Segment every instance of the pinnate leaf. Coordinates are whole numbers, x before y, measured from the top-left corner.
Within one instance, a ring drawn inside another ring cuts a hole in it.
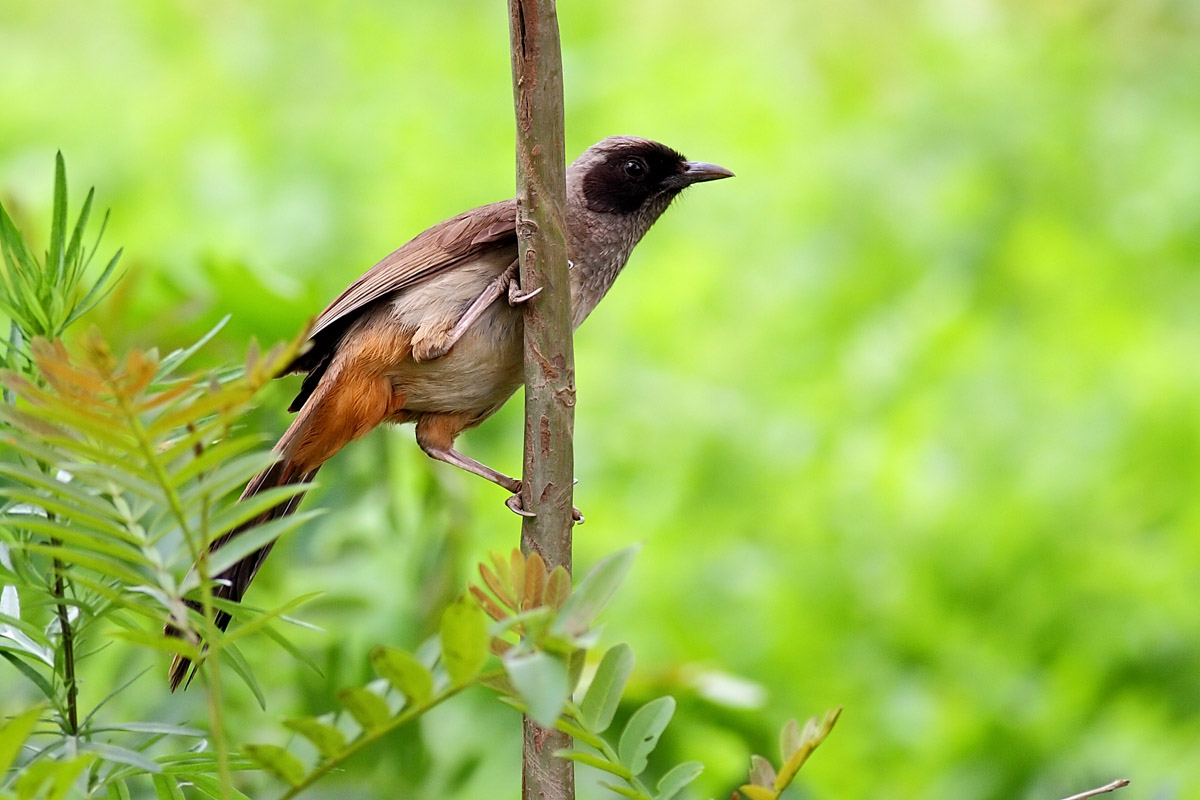
[[[244,752],[256,763],[266,771],[281,781],[292,786],[298,785],[303,779],[305,775],[304,767],[297,758],[285,749],[274,745],[251,745],[244,746]],[[158,781],[156,776],[155,784],[157,789]]]
[[[337,699],[363,728],[367,730],[374,730],[386,724],[390,716],[386,702],[378,695],[362,687],[348,687],[337,692]]]
[[[443,661],[454,685],[462,685],[474,678],[482,668],[489,654],[489,642],[487,618],[479,605],[465,594],[449,606],[444,613],[441,622],[441,637]]]
[[[313,744],[322,758],[328,759],[340,753],[346,746],[345,736],[337,728],[324,723],[313,717],[302,717],[285,720],[284,725],[302,736]]]
[[[587,574],[567,600],[555,624],[555,633],[576,636],[586,632],[602,610],[608,603],[627,574],[637,553],[637,548],[626,548],[603,559]]]
[[[513,686],[526,705],[528,716],[541,726],[548,727],[555,723],[565,704],[569,694],[568,678],[566,665],[559,659],[547,653],[539,651],[510,657],[504,660],[506,671]]]
[[[386,646],[378,646],[371,651],[370,660],[377,674],[384,678],[412,704],[421,704],[433,694],[433,678],[428,669],[418,661],[416,657],[404,650]]]
[[[649,702],[637,710],[630,719],[621,735],[618,747],[619,760],[637,776],[646,769],[649,755],[656,746],[661,735],[672,718],[676,705],[674,697],[666,696]]]
[[[582,721],[589,730],[600,733],[609,727],[634,664],[634,654],[629,645],[622,643],[611,648],[605,653],[581,704]]]
[[[774,787],[777,793],[783,791],[792,781],[799,770],[812,753],[826,738],[836,723],[841,711],[840,707],[831,710],[825,714],[824,718],[818,722],[816,717],[811,718],[806,725],[801,735],[801,742],[797,749],[789,755],[781,767],[775,781]]]
[[[703,764],[694,761],[680,764],[668,771],[660,780],[657,785],[657,795],[656,800],[670,800],[702,773],[704,768]]]

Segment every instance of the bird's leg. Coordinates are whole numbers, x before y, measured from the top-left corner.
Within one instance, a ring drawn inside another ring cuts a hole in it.
[[[472,303],[453,327],[442,335],[433,334],[426,337],[414,338],[412,345],[413,360],[420,362],[430,361],[444,356],[491,304],[507,291],[511,304],[513,288],[516,284],[517,262],[513,262],[506,270],[490,282],[480,295]]]
[[[453,449],[453,442],[458,433],[466,427],[468,422],[463,415],[451,414],[422,414],[418,420],[416,428],[416,440],[422,451],[432,458],[452,465],[479,476],[512,492],[520,492],[521,482],[494,469]]]
[[[533,512],[524,510],[519,496],[523,483],[453,449],[453,443],[458,433],[467,427],[470,420],[463,415],[451,414],[422,414],[417,422],[416,437],[419,447],[430,457],[457,467],[499,485],[513,494],[505,503],[513,512],[523,516],[534,516]],[[578,508],[573,508],[573,519],[580,524],[585,520]]]

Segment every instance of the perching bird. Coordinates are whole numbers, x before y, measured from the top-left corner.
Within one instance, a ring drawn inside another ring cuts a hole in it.
[[[429,228],[371,268],[320,314],[310,335],[311,347],[288,366],[283,373],[307,373],[289,410],[299,413],[275,447],[280,459],[249,482],[241,500],[273,487],[311,480],[323,463],[349,443],[383,423],[416,422],[416,440],[425,454],[481,476],[516,494],[520,482],[452,449],[457,434],[480,424],[499,409],[523,382],[523,313],[515,280],[518,255],[515,199],[475,208]],[[689,161],[666,145],[640,138],[617,135],[590,147],[566,170],[566,216],[573,326],[578,327],[610,288],[637,243],[682,190],[695,183],[731,177],[734,173],[714,164]],[[220,574],[214,596],[238,603],[270,550],[269,544]],[[245,529],[291,513],[302,499],[297,495],[246,524]],[[173,690],[186,676],[190,661],[177,656],[169,671]],[[213,551],[242,530],[238,529],[212,543]],[[224,630],[230,617],[221,611],[215,621]]]

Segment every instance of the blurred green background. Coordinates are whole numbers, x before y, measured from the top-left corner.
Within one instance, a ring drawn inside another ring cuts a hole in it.
[[[631,580],[608,615],[604,642],[630,641],[638,656],[632,701],[671,691],[682,703],[658,763],[698,758],[709,766],[692,797],[726,797],[742,778],[751,750],[775,756],[775,732],[786,718],[846,706],[841,725],[803,773],[795,798],[1058,798],[1124,775],[1136,781],[1123,798],[1200,798],[1200,348],[1200,4],[1188,1],[846,0],[616,0],[562,3],[569,158],[609,133],[643,134],[737,171],[738,179],[695,189],[652,230],[608,299],[577,335],[577,502],[589,519],[576,538],[580,567],[635,541],[644,545]],[[433,222],[513,192],[513,130],[505,7],[496,1],[229,2],[0,0],[0,194],[35,239],[45,235],[54,149],[64,150],[77,204],[90,184],[113,214],[105,242],[125,246],[129,277],[91,320],[119,345],[183,345],[230,313],[207,364],[238,358],[250,341],[286,338],[375,260]],[[237,742],[278,739],[280,717],[329,710],[335,688],[370,677],[366,649],[380,641],[415,647],[486,550],[512,547],[519,529],[497,488],[425,459],[406,428],[373,434],[327,466],[309,504],[330,512],[278,548],[250,594],[264,604],[316,588],[326,593],[303,614],[330,633],[300,635],[325,677],[299,666],[264,638],[244,648],[271,694],[264,714],[240,685],[228,689]],[[455,701],[312,791],[312,797],[516,797],[519,786],[517,716],[484,694]],[[520,401],[462,440],[464,450],[510,473],[520,469]],[[158,662],[120,712],[171,720],[203,718],[200,694],[167,695]],[[84,691],[93,701],[150,661],[112,648],[89,664]],[[293,378],[247,424],[280,433]]]

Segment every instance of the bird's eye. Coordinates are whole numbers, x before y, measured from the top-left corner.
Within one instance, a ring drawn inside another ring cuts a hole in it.
[[[635,159],[630,159],[623,166],[623,170],[627,176],[635,180],[640,179],[646,174],[646,165],[641,160]]]

